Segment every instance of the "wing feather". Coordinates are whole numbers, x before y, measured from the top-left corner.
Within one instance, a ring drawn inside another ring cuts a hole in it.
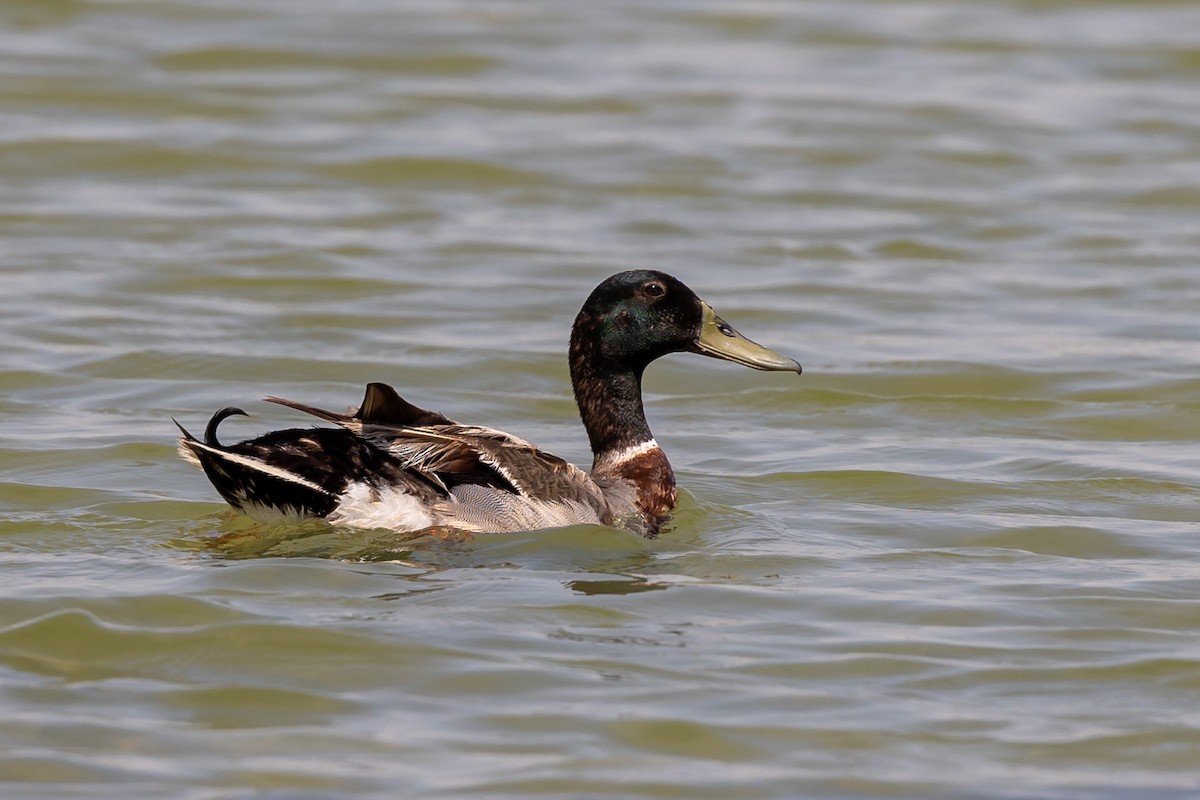
[[[385,451],[399,462],[403,468],[418,473],[447,493],[453,493],[455,487],[470,484],[489,486],[518,497],[543,503],[572,503],[595,509],[602,516],[607,504],[599,487],[584,472],[568,462],[539,449],[527,441],[492,428],[459,424],[436,412],[426,410],[407,402],[391,387],[381,383],[371,383],[367,387],[362,404],[353,412],[339,413],[276,397],[266,397],[268,401],[304,412],[338,425],[357,434],[369,444]]]

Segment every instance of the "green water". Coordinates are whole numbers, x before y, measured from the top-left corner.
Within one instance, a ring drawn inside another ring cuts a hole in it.
[[[5,798],[837,798],[1193,798],[1200,790],[1200,271],[1200,5],[1183,2],[496,2],[492,3],[11,0],[0,6],[0,792]],[[681,277],[745,334],[801,361],[803,377],[764,374],[681,354],[647,373],[647,414],[684,487],[674,530],[655,541],[593,528],[444,540],[315,527],[260,529],[229,513],[201,474],[175,458],[173,416],[194,429],[225,404],[250,410],[221,429],[227,440],[307,420],[257,399],[270,393],[333,408],[357,403],[363,383],[379,379],[455,419],[503,428],[576,462],[590,461],[566,381],[566,332],[583,297],[608,273],[646,265]]]

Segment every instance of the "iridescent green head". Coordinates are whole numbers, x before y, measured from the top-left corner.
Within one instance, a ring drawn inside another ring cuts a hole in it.
[[[802,372],[797,362],[749,340],[737,332],[681,281],[666,273],[650,270],[634,270],[613,275],[596,287],[582,307],[572,333],[572,369],[580,358],[601,361],[610,369],[626,369],[638,374],[654,359],[671,352],[693,352],[730,361],[761,370]]]

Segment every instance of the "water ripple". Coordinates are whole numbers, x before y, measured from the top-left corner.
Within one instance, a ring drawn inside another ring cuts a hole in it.
[[[0,411],[0,781],[8,795],[119,798],[283,796],[913,798],[1184,799],[1196,790],[1199,564],[1196,232],[1198,12],[1192,3],[815,3],[446,3],[13,0],[0,7],[0,258]],[[653,542],[595,526],[491,537],[416,537],[315,526],[259,527],[227,511],[200,475],[175,459],[172,417],[198,429],[216,407],[241,404],[256,416],[222,429],[228,438],[308,421],[258,400],[273,393],[333,408],[357,404],[365,381],[388,380],[419,404],[531,439],[580,464],[591,460],[567,382],[566,334],[583,296],[606,274],[644,265],[677,273],[749,336],[799,358],[806,375],[790,382],[685,355],[662,360],[645,373],[646,411],[684,489],[672,530]]]

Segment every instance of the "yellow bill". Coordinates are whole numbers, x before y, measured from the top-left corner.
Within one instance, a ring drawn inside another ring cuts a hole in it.
[[[798,362],[750,340],[740,334],[724,320],[706,303],[701,301],[703,315],[700,335],[694,342],[694,352],[729,361],[760,370],[775,371],[790,371],[800,374],[802,369]]]

